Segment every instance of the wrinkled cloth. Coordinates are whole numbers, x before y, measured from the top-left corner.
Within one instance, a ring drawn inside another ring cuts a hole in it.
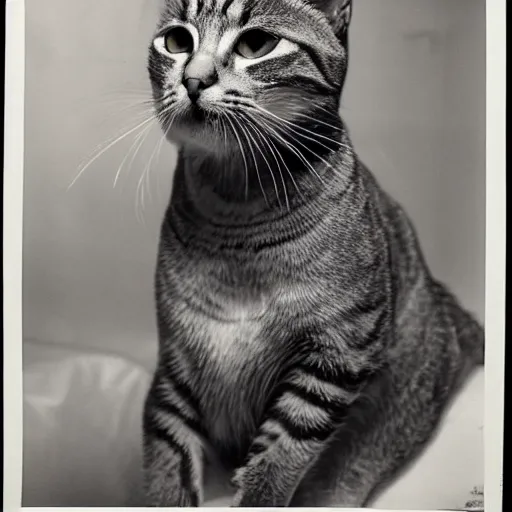
[[[37,343],[24,343],[24,390],[23,507],[108,507],[141,506],[141,452],[142,406],[150,381],[150,373],[147,369],[119,356]],[[471,376],[446,413],[436,435],[425,451],[411,464],[377,497],[372,506],[376,508],[399,509],[462,509],[473,499],[474,488],[481,489],[484,478],[483,452],[484,372],[480,367]],[[230,491],[227,477],[214,470],[215,479],[207,478],[204,506],[230,506]]]

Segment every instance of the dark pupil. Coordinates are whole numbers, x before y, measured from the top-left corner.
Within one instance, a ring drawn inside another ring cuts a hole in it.
[[[262,48],[269,38],[269,36],[263,32],[258,30],[254,30],[249,32],[245,35],[244,39],[245,44],[249,47],[252,52],[256,52]]]
[[[177,28],[172,31],[172,36],[175,42],[177,47],[182,48],[187,48],[191,46],[191,36],[187,29],[181,28]]]

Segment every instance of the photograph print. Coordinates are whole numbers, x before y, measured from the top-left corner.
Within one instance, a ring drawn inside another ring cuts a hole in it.
[[[23,507],[324,507],[420,510],[484,510],[484,356],[486,125],[486,4],[477,0],[26,0],[23,250]]]

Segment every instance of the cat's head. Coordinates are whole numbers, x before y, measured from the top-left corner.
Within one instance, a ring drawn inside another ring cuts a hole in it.
[[[352,0],[166,0],[157,30],[149,49],[148,67],[157,113],[169,140],[192,143],[208,151],[222,152],[239,144],[250,144],[261,136],[270,136],[278,144],[296,124],[307,123],[319,116],[336,115],[347,68],[347,31],[351,16]]]

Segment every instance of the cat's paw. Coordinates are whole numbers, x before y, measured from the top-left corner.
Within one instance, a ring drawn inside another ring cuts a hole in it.
[[[231,479],[231,485],[236,489],[240,489],[244,480],[245,472],[246,474],[247,468],[244,466],[235,470],[233,477]]]
[[[238,507],[242,506],[240,504],[242,501],[242,497],[243,495],[241,490],[238,490],[234,496],[231,503],[230,507]]]
[[[254,471],[254,468],[243,468],[235,473],[233,480],[238,489],[232,501],[231,507],[274,507],[279,505],[282,500],[276,497],[276,490],[271,480],[266,472]]]

